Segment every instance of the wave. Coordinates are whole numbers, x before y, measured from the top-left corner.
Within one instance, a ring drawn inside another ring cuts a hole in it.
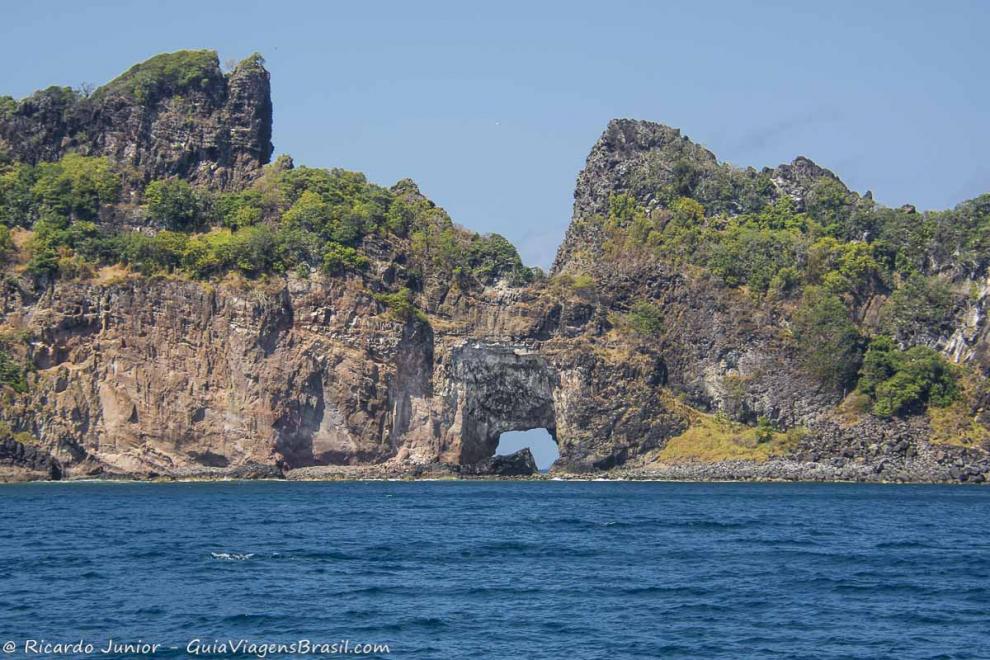
[[[214,552],[210,552],[213,559],[228,561],[239,561],[248,560],[254,557],[256,553],[219,552],[221,553]]]

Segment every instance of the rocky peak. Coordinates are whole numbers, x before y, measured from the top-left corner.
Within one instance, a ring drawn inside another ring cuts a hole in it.
[[[585,217],[596,214],[605,215],[608,211],[609,198],[612,194],[629,191],[639,183],[638,171],[645,168],[667,180],[673,179],[675,163],[687,161],[697,163],[703,167],[716,165],[715,156],[683,135],[679,129],[653,122],[629,119],[612,119],[593,147],[587,159],[585,169],[579,174],[575,192],[574,217]]]
[[[644,204],[650,204],[661,187],[675,185],[686,169],[696,173],[717,167],[716,158],[711,152],[682,135],[680,130],[659,123],[630,119],[612,119],[589,153],[585,167],[578,176],[574,197],[572,223],[559,249],[551,273],[561,272],[598,250],[602,237],[583,221],[589,218],[607,215],[610,196],[620,193],[631,194]]]
[[[829,170],[821,167],[805,156],[798,156],[789,164],[783,164],[773,169],[765,168],[764,173],[769,175],[778,191],[791,197],[795,201],[797,209],[803,209],[804,203],[815,184],[823,178],[831,179],[840,185],[845,192],[849,192],[847,188],[835,174]]]
[[[88,96],[68,88],[52,87],[19,101],[0,105],[0,149],[16,159],[31,163],[54,160],[69,152],[106,157],[135,171],[143,181],[177,175],[194,183],[225,189],[236,187],[251,179],[270,158],[273,148],[271,141],[272,110],[269,74],[260,55],[251,56],[225,75],[221,70],[216,52],[203,50],[162,54],[134,67]]]
[[[578,176],[571,224],[556,257],[552,272],[601,270],[601,248],[604,236],[600,226],[594,219],[608,215],[610,198],[616,194],[629,194],[646,209],[664,207],[677,197],[692,197],[703,205],[708,215],[754,212],[781,195],[790,195],[799,211],[816,184],[824,178],[837,182],[844,192],[850,192],[832,172],[801,155],[791,163],[758,171],[753,168],[739,168],[718,161],[713,153],[683,135],[680,130],[659,123],[626,119],[613,119],[590,152],[585,167]],[[760,179],[768,179],[772,186],[761,185]]]

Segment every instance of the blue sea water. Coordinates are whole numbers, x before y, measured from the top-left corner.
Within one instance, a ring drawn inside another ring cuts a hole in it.
[[[849,657],[990,657],[990,490],[981,487],[778,484],[700,484],[600,482],[382,482],[324,483],[237,482],[172,484],[30,484],[0,486],[0,641],[92,642],[98,650],[108,639],[162,643],[156,657],[186,657],[190,640],[310,641],[388,644],[391,658]]]

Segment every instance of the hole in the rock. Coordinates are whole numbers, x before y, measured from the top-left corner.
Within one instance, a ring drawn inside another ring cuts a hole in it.
[[[495,455],[507,455],[528,447],[532,453],[539,470],[547,471],[559,456],[559,450],[555,442],[547,430],[543,428],[501,433]]]

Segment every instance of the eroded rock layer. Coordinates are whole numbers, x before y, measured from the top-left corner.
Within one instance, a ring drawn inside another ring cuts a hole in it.
[[[451,475],[522,475],[533,471],[529,452],[502,461],[490,461],[502,432],[546,427],[559,446],[558,473],[610,470],[633,477],[948,480],[982,481],[990,471],[985,433],[946,437],[925,411],[909,410],[892,418],[870,414],[849,387],[825,381],[810,368],[794,333],[799,299],[753,295],[753,289],[674,258],[662,235],[653,251],[616,250],[624,228],[614,200],[628,199],[654,237],[670,228],[683,198],[699,202],[693,223],[718,230],[733,218],[767,209],[786,197],[794,214],[813,209],[825,179],[851,204],[865,200],[806,158],[765,171],[732,169],[670,127],[630,119],[610,122],[578,178],[573,220],[549,278],[511,284],[505,277],[440,276],[415,262],[418,237],[375,235],[359,241],[362,269],[272,273],[252,278],[191,279],[179,271],[148,277],[134,268],[108,268],[83,277],[33,277],[15,266],[4,280],[0,311],[6,333],[27,339],[9,350],[27,366],[24,387],[7,388],[0,413],[11,437],[0,441],[0,474],[9,479],[103,477],[335,476]],[[102,156],[137,172],[138,181],[172,176],[215,190],[240,190],[256,179],[272,153],[268,73],[256,57],[223,74],[213,55],[194,78],[144,78],[143,64],[85,99],[52,88],[15,104],[0,117],[0,144],[12,160],[33,163],[56,160],[67,153]],[[985,380],[988,276],[984,262],[961,264],[931,257],[931,274],[968,293],[946,318],[898,338],[903,346],[929,345],[978,380]],[[896,287],[878,281],[843,297],[865,334]],[[983,429],[982,399],[976,394],[960,418]],[[414,313],[395,314],[395,291],[408,284]],[[422,198],[410,182],[391,189],[418,204]]]

